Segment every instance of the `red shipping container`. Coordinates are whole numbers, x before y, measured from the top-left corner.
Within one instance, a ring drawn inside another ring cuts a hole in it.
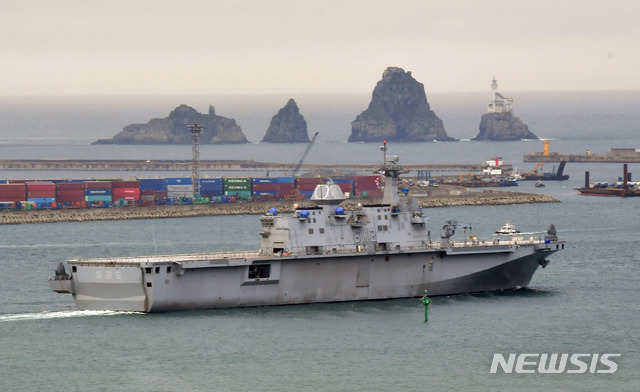
[[[58,184],[57,185],[57,189],[58,191],[67,190],[84,190],[85,188],[84,184],[82,183],[60,183]]]
[[[278,186],[278,190],[279,190],[281,194],[288,194],[292,193],[295,188],[294,184],[292,183],[279,183]]]
[[[28,190],[27,193],[28,198],[55,198],[56,194],[55,190],[40,190],[42,191],[36,190]]]
[[[47,182],[43,182],[41,183],[28,183],[26,184],[27,188],[27,191],[55,191],[55,184],[53,183]]]
[[[11,191],[17,192],[19,191],[26,192],[26,188],[24,183],[17,183],[13,184],[0,184],[0,192],[4,192]]]
[[[0,184],[0,201],[7,202],[17,202],[26,200],[26,188],[24,183],[20,183],[16,184]]]
[[[86,182],[84,183],[85,187],[85,189],[111,189],[112,187],[112,182],[110,181],[89,181],[91,182]]]
[[[116,201],[120,199],[123,199],[127,201],[136,201],[140,199],[140,190],[137,188],[114,188],[112,191],[112,201]]]
[[[112,190],[112,194],[117,194],[115,193],[122,194],[128,194],[132,195],[135,194],[139,195],[140,193],[140,189],[136,188],[113,188]]]
[[[150,195],[155,196],[156,192],[156,190],[152,189],[141,189],[140,192],[141,196],[146,196]]]
[[[112,184],[112,188],[139,188],[140,186],[139,181],[113,181]]]
[[[353,191],[353,184],[351,183],[338,183],[337,185],[339,186],[343,193],[347,192],[352,193]]]
[[[295,181],[297,181],[297,187],[299,190],[306,191],[313,191],[316,187],[319,184],[323,182],[323,178],[299,178]]]
[[[278,191],[279,189],[279,184],[277,183],[271,184],[265,183],[267,184],[253,184],[252,187],[253,192],[268,191]],[[293,183],[289,185],[293,186]]]

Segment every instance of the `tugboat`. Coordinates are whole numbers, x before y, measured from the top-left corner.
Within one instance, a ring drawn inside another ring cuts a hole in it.
[[[420,297],[428,290],[430,296],[471,293],[526,287],[539,266],[547,267],[549,256],[565,247],[565,241],[559,240],[551,224],[544,239],[485,241],[466,234],[467,225],[451,219],[445,222],[438,238],[432,238],[427,226],[428,221],[415,198],[398,192],[398,177],[407,171],[398,165],[398,156],[388,156],[386,141],[381,148],[384,153],[383,163],[379,170],[385,177],[383,201],[379,204],[361,205],[348,209],[342,206],[345,197],[338,185],[331,183],[317,185],[312,198],[316,206],[296,209],[292,214],[282,215],[273,207],[261,217],[261,249],[193,254],[132,257],[73,259],[59,265],[49,283],[51,288],[58,293],[70,293],[79,309],[150,312],[239,307]],[[464,237],[453,240],[457,228],[464,229]]]

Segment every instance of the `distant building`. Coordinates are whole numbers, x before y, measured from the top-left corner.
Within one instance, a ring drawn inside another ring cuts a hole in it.
[[[498,113],[511,112],[514,99],[512,98],[506,98],[499,93],[497,91],[498,84],[495,78],[492,81],[492,101],[488,105],[488,113]]]

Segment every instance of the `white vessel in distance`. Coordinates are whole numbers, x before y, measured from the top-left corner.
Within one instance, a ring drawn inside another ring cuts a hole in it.
[[[385,178],[383,203],[361,206],[348,210],[339,205],[346,199],[339,187],[331,182],[318,185],[312,197],[316,205],[284,216],[273,209],[261,217],[260,250],[159,256],[76,259],[66,261],[70,272],[61,261],[49,282],[51,288],[58,293],[70,293],[79,309],[152,312],[220,308],[422,297],[427,289],[430,296],[470,293],[526,287],[539,266],[545,267],[551,254],[564,248],[566,242],[558,240],[552,224],[544,239],[524,239],[514,237],[507,241],[483,241],[474,236],[467,237],[466,226],[452,219],[445,223],[438,238],[432,240],[425,217],[415,198],[398,194],[398,176],[405,172],[395,156],[387,156],[386,141],[382,147],[384,155],[383,164],[379,171]],[[453,240],[456,228],[465,228],[464,238]]]
[[[495,234],[509,235],[513,235],[521,232],[517,230],[516,229],[515,225],[511,224],[510,221],[507,221],[506,224],[496,231]]]

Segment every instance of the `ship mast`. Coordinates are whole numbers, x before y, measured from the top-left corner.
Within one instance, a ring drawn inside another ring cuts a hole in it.
[[[398,203],[399,199],[397,187],[397,181],[400,174],[409,172],[401,166],[397,164],[399,157],[395,155],[387,156],[387,143],[385,140],[380,148],[383,152],[383,165],[379,170],[385,177],[385,187],[383,197],[383,204],[388,204],[392,205]]]

